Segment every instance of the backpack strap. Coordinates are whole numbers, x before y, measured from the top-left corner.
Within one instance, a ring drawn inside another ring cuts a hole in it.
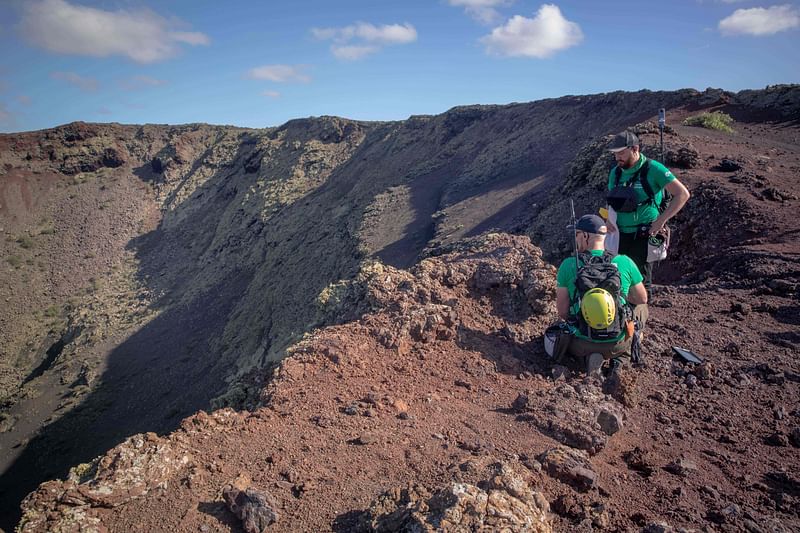
[[[637,180],[641,183],[645,191],[649,198],[654,198],[653,190],[646,178],[649,170],[649,158],[642,165],[634,174],[629,181],[625,183],[625,186],[633,186]],[[615,187],[619,186],[622,174],[622,169],[617,165],[614,169],[614,185]]]
[[[645,192],[650,200],[650,202],[655,203],[655,193],[647,178],[649,167],[650,162],[648,158],[644,163],[637,173],[638,178]]]

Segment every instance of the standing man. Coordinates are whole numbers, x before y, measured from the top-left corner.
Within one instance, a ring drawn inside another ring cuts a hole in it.
[[[639,138],[633,132],[625,131],[615,136],[607,148],[614,154],[617,164],[610,172],[608,187],[608,203],[617,213],[617,224],[607,223],[610,232],[619,231],[619,253],[626,255],[634,261],[643,275],[645,286],[649,292],[652,282],[652,263],[647,263],[648,239],[662,232],[667,222],[681,210],[690,197],[689,191],[662,163],[649,159],[640,152]],[[665,189],[673,196],[668,206],[664,200]]]

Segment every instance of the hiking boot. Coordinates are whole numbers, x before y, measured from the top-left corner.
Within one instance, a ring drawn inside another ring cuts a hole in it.
[[[588,376],[599,374],[601,368],[604,361],[603,355],[595,352],[588,355],[586,359],[586,372]]]
[[[607,373],[608,376],[618,376],[620,372],[624,365],[623,361],[619,358],[615,357],[610,360]]]
[[[618,391],[620,383],[620,374],[624,364],[619,358],[614,358],[609,361],[609,366],[606,378],[603,384],[603,391],[607,394],[613,395]]]

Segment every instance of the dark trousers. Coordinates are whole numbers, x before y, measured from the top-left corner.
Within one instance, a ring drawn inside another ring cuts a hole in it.
[[[638,267],[644,278],[644,284],[649,295],[652,283],[652,263],[647,263],[648,243],[649,233],[640,231],[636,233],[628,233],[620,232],[619,247],[618,253],[629,256]]]
[[[599,343],[569,335],[569,342],[563,349],[566,354],[578,358],[584,358],[593,353],[600,353],[606,359],[622,357],[630,357],[631,353],[632,337],[627,337],[622,339],[615,343]],[[647,305],[636,305],[633,309],[633,317],[638,323],[638,327],[639,331],[643,330],[649,316],[649,311]],[[637,330],[637,335],[640,334]]]

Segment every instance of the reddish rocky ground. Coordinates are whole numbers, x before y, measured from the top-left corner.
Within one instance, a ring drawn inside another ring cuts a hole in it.
[[[552,318],[554,274],[524,237],[494,235],[456,245],[450,253],[425,260],[409,273],[386,267],[367,268],[333,305],[366,305],[379,310],[355,322],[322,330],[296,346],[293,356],[282,363],[262,393],[263,406],[251,412],[222,411],[190,417],[172,436],[125,444],[111,453],[91,482],[48,482],[26,502],[29,522],[22,531],[54,527],[43,516],[83,523],[96,519],[111,531],[192,531],[239,530],[240,524],[223,502],[222,490],[235,480],[271,495],[277,519],[267,531],[354,531],[375,526],[369,504],[389,488],[419,485],[433,491],[454,482],[478,484],[493,477],[498,462],[520,473],[549,503],[553,530],[592,529],[625,531],[649,526],[652,532],[677,528],[714,530],[791,531],[798,528],[800,377],[795,350],[780,340],[797,333],[783,295],[763,294],[755,301],[746,290],[716,288],[700,298],[696,286],[659,287],[646,342],[646,366],[625,371],[621,385],[613,390],[575,368],[555,379],[537,338]],[[669,355],[671,343],[693,348],[707,360],[700,366],[682,364]],[[136,451],[134,463],[115,458]]]
[[[46,482],[26,500],[21,530],[198,531],[240,531],[247,527],[225,504],[242,488],[262,504],[250,520],[268,531],[325,531],[462,529],[657,531],[800,531],[800,259],[797,176],[800,171],[800,125],[796,115],[754,110],[720,100],[703,108],[725,110],[736,118],[734,135],[676,125],[665,136],[668,163],[694,195],[675,223],[678,229],[670,259],[658,267],[644,346],[646,365],[626,370],[618,387],[584,375],[579,364],[556,374],[540,348],[540,333],[553,319],[554,267],[567,251],[565,198],[572,195],[581,213],[598,208],[608,164],[602,137],[578,153],[561,186],[548,194],[539,190],[514,202],[498,194],[505,207],[496,228],[530,235],[541,251],[524,236],[496,234],[455,242],[459,200],[443,211],[435,234],[442,246],[428,248],[428,258],[405,271],[367,262],[353,281],[330,286],[319,300],[325,323],[341,322],[315,332],[292,348],[292,355],[272,371],[253,371],[247,379],[247,409],[197,413],[168,435],[135,435],[94,463],[76,467],[67,481]],[[670,346],[690,348],[706,360],[701,366],[686,364],[673,356]],[[657,135],[652,125],[638,125],[648,154],[656,154]],[[697,105],[670,109],[671,124],[699,111]],[[410,252],[401,247],[403,264]]]

